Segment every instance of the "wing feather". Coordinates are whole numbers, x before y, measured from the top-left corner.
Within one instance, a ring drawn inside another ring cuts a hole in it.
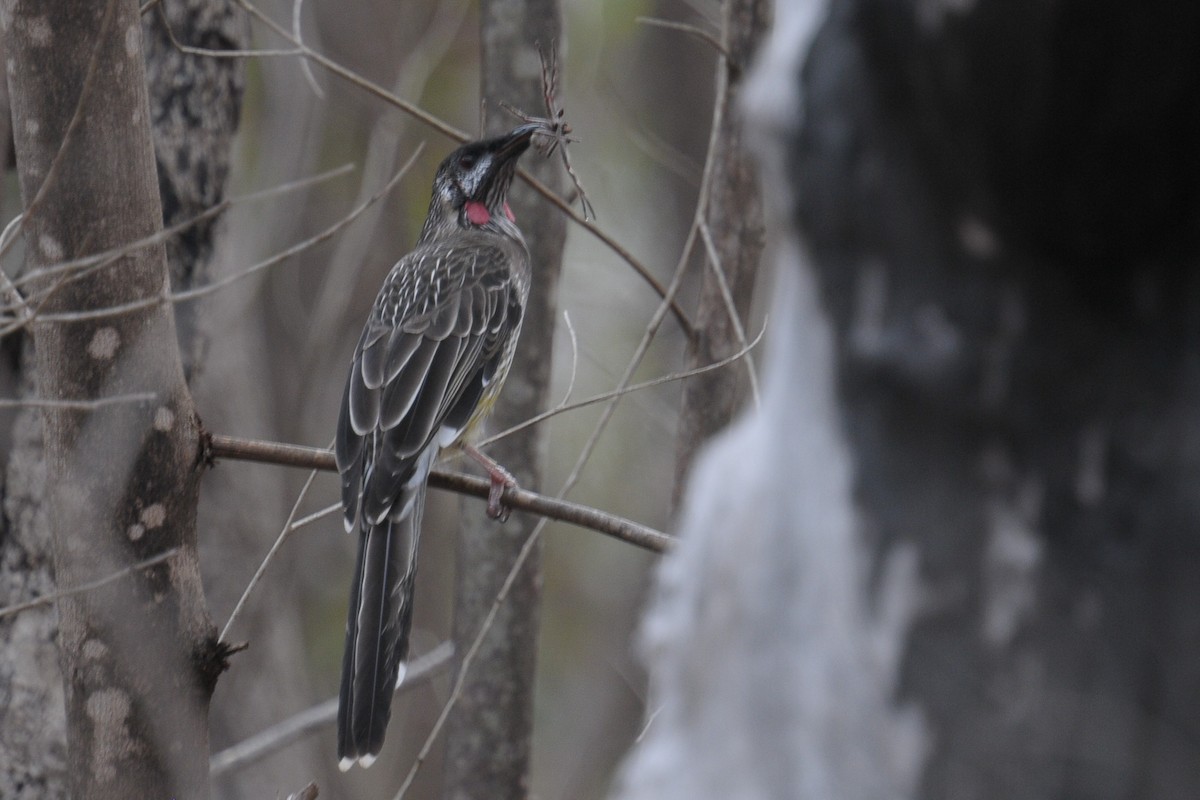
[[[508,272],[512,255],[493,245],[468,246],[434,242],[414,250],[395,266],[381,291],[356,351],[346,388],[335,446],[348,527],[359,514],[370,524],[378,524],[387,517],[413,473],[415,461],[435,440],[442,445],[456,438],[470,418],[496,368],[504,343],[513,330],[512,309],[516,303],[518,321],[524,298],[514,295]]]
[[[425,381],[431,365],[440,348],[440,343],[434,340],[417,337],[418,343],[417,348],[406,364],[386,386],[383,391],[382,409],[378,419],[379,427],[384,430],[393,428],[400,424],[413,406]]]

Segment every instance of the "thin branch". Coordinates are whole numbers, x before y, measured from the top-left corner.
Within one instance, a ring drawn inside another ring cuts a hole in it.
[[[311,782],[299,791],[292,793],[287,796],[286,800],[316,800],[319,795],[318,785],[314,782]]]
[[[0,337],[33,321],[49,323],[74,322],[110,317],[128,313],[166,302],[179,303],[201,298],[281,262],[328,239],[355,220],[365,209],[388,193],[406,173],[421,152],[422,146],[418,146],[415,152],[393,177],[375,194],[348,214],[317,234],[241,271],[205,285],[178,292],[173,292],[120,305],[91,310],[40,315],[12,325],[0,330]]]
[[[92,410],[103,407],[114,405],[136,403],[150,403],[158,401],[158,394],[145,392],[83,400],[28,398],[20,399],[0,398],[0,409],[21,408],[27,407],[72,410]]]
[[[301,20],[302,14],[303,0],[294,0],[293,7],[293,35],[301,48],[307,49],[303,42]],[[301,70],[317,98],[324,101],[325,95],[314,75],[309,61],[305,58],[301,63]]]
[[[486,438],[479,442],[480,447],[508,436],[560,414],[617,398],[627,394],[692,377],[722,368],[746,356],[762,341],[767,329],[765,323],[758,335],[739,350],[715,362],[688,370],[667,375],[619,388],[570,404],[565,401],[557,407],[541,413],[521,423]]]
[[[507,488],[502,497],[503,505],[599,532],[654,552],[665,552],[672,544],[672,537],[641,524],[589,507],[549,497],[520,488]],[[209,452],[213,458],[225,458],[328,471],[336,471],[334,456],[330,451],[309,447],[243,439],[211,433],[209,443]],[[429,487],[487,499],[490,489],[490,480],[435,468],[429,479]]]
[[[160,2],[158,5],[158,13],[172,45],[183,54],[209,58],[237,58],[303,56],[305,49],[302,45],[296,48],[287,50],[270,50],[262,49],[246,50],[224,49],[212,49],[182,44],[176,37]]]
[[[178,295],[156,296],[113,307],[84,312],[67,312],[39,315],[40,309],[64,286],[117,262],[122,258],[142,248],[166,241],[181,232],[207,219],[212,218],[236,204],[266,198],[313,185],[339,176],[353,170],[353,165],[348,164],[320,174],[222,201],[192,217],[134,242],[96,254],[36,269],[18,279],[18,284],[73,270],[79,270],[61,278],[34,296],[38,302],[33,307],[4,273],[1,283],[8,287],[8,303],[4,309],[16,312],[14,320],[0,329],[0,337],[6,336],[34,322],[116,315],[179,299]],[[11,230],[19,217],[9,224],[0,240]],[[263,265],[257,265],[247,272],[254,271]]]
[[[650,26],[680,31],[702,40],[710,45],[723,57],[728,61],[729,53],[724,44],[712,33],[699,27],[685,23],[643,16],[639,16],[634,21]]]
[[[98,253],[34,269],[17,279],[16,286],[23,286],[31,281],[89,267],[103,266],[140,249],[165,242],[187,229],[216,216],[237,205],[269,198],[316,185],[354,171],[355,165],[348,163],[327,171],[221,201],[205,209],[194,216],[141,239]],[[9,231],[21,219],[19,214],[0,235],[0,243],[6,241]],[[12,311],[16,306],[5,306],[0,311]]]
[[[564,409],[567,405],[573,392],[576,380],[579,360],[579,352],[577,335],[568,311],[564,310],[562,314],[565,326],[568,332],[571,344],[572,357],[571,362],[571,370],[568,384],[563,397],[558,406],[559,409]],[[488,441],[493,440],[500,437],[491,437]]]
[[[0,619],[20,613],[34,608],[53,603],[62,598],[94,590],[119,580],[135,572],[155,566],[166,561],[180,552],[180,548],[176,547],[163,552],[153,557],[121,569],[102,578],[78,586],[60,590],[22,603],[0,608]]]
[[[713,174],[717,139],[725,111],[727,96],[725,81],[719,81],[717,94],[714,100],[710,134],[697,202],[692,221],[671,282],[650,321],[618,384],[618,393],[628,387],[634,373],[644,357],[659,329],[667,311],[675,302],[675,295],[681,284],[701,226],[707,215],[709,188]],[[562,497],[574,486],[614,413],[622,395],[618,394],[606,405],[558,495]],[[689,337],[692,330],[689,326]]]
[[[575,223],[589,232],[624,261],[665,301],[686,336],[690,339],[693,335],[694,329],[689,317],[673,296],[668,294],[668,288],[637,258],[615,239],[596,225],[579,214],[568,201],[558,196],[520,165],[515,173],[520,177],[538,193]]]
[[[558,77],[558,58],[557,47],[552,45],[549,57],[539,43],[537,48],[540,62],[545,117],[538,117],[523,112],[504,102],[499,105],[508,112],[528,123],[538,123],[549,142],[540,141],[534,145],[547,158],[559,149],[563,166],[572,181],[581,204],[584,220],[591,221],[595,219],[594,209],[571,162],[569,154],[569,144],[578,140],[571,137],[572,127],[564,120],[564,109],[559,106],[557,101]]]
[[[243,768],[272,754],[313,732],[333,724],[337,718],[338,698],[334,697],[277,723],[213,755],[210,761],[210,776],[215,777]],[[450,667],[454,650],[452,642],[443,642],[432,650],[411,662],[403,680],[396,688],[396,696],[408,692],[428,682]]]
[[[295,501],[280,533],[251,578],[231,613],[220,634],[219,641],[225,641],[233,624],[248,600],[249,596],[262,577],[271,561],[279,550],[286,539],[294,530],[292,525],[299,507],[316,477],[319,470],[314,468],[310,472]]]
[[[716,247],[707,222],[702,222],[699,226],[699,232],[708,254],[708,262],[711,267],[736,337],[740,347],[744,350],[747,345],[745,330],[739,315]],[[761,402],[758,385],[757,374],[753,359],[746,359],[745,364],[754,407],[759,407]]]
[[[456,702],[461,695],[470,667],[510,590],[546,524],[547,520],[543,518],[537,524],[526,539],[480,627],[479,631],[461,660],[452,690],[397,794],[394,800],[402,800],[422,766]]]

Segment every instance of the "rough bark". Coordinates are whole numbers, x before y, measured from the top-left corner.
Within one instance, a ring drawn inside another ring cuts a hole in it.
[[[523,798],[528,796],[533,704],[541,580],[540,544],[529,556],[470,669],[462,694],[448,721],[445,764],[446,798]],[[528,242],[533,264],[533,285],[517,354],[492,422],[500,429],[528,418],[545,406],[550,377],[552,333],[555,327],[556,289],[565,237],[565,219],[518,181],[509,202]],[[481,5],[483,95],[488,105],[488,130],[493,133],[512,127],[513,120],[500,110],[501,101],[539,115],[543,106],[537,47],[563,49],[561,9],[558,0],[489,0]],[[487,520],[476,502],[464,506],[464,524],[459,534],[454,627],[453,634],[458,655],[466,652],[537,520],[518,513],[503,526]],[[545,455],[541,432],[537,428],[499,442],[490,454],[509,469],[523,486],[538,487]],[[560,166],[531,153],[523,162],[539,179],[555,189],[561,185]]]
[[[207,796],[207,701],[216,677],[208,646],[214,633],[203,601],[195,546],[198,428],[179,359],[172,307],[160,305],[120,315],[79,321],[38,321],[33,324],[38,390],[42,397],[85,401],[139,392],[152,393],[154,401],[112,403],[83,410],[44,408],[45,487],[54,574],[60,587],[80,584],[175,547],[180,551],[167,563],[58,603],[58,652],[65,679],[68,752],[67,779],[72,795],[100,798],[154,796],[201,797]],[[41,267],[128,243],[161,229],[162,217],[153,153],[137,3],[114,1],[82,9],[73,3],[17,3],[5,18],[18,171],[26,209],[24,228],[31,267]],[[47,314],[100,308],[160,295],[168,282],[162,246],[139,249],[58,289],[42,309]]]
[[[739,105],[745,75],[755,51],[769,27],[772,3],[767,0],[727,0],[723,5],[723,41],[727,56],[719,62],[717,98],[726,104],[712,139],[712,165],[705,219],[719,262],[715,264],[706,249],[702,249],[705,270],[693,319],[694,332],[689,344],[687,358],[689,369],[717,362],[742,348],[737,326],[746,327],[764,242],[762,202],[757,167],[747,146]],[[698,447],[731,421],[745,399],[747,381],[747,364],[734,364],[693,377],[683,384],[679,425],[675,494],[677,500]],[[726,291],[737,316],[732,317]]]

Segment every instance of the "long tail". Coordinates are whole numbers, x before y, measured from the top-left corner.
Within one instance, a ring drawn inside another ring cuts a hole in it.
[[[412,615],[416,555],[425,489],[423,480],[418,485],[405,488],[392,516],[372,525],[361,519],[357,567],[351,591],[338,711],[338,744],[339,766],[344,771],[357,762],[366,767],[373,763],[381,748],[389,718],[392,699],[398,681],[403,679],[403,666],[407,657]]]

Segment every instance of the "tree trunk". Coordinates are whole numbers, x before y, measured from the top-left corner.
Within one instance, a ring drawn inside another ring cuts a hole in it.
[[[171,305],[160,304],[121,314],[73,320],[52,315],[104,308],[163,295],[169,285],[162,245],[140,248],[99,269],[86,272],[50,294],[33,326],[39,394],[46,399],[83,402],[80,408],[48,407],[43,412],[47,506],[54,571],[59,587],[74,587],[177,547],[170,560],[96,589],[59,600],[59,653],[65,681],[69,784],[72,795],[90,797],[207,797],[207,703],[220,666],[210,649],[214,635],[201,590],[195,543],[195,518],[199,476],[198,426],[181,367]],[[7,39],[17,161],[26,214],[23,226],[34,269],[127,244],[161,230],[162,214],[153,154],[137,2],[114,0],[82,10],[75,2],[17,3],[8,22]],[[152,399],[87,403],[141,394]],[[42,278],[33,290],[48,291],[55,278]]]
[[[539,544],[526,561],[468,673],[463,692],[448,721],[444,796],[451,798],[527,798],[541,579]],[[565,236],[565,219],[518,180],[509,202],[530,247],[534,282],[525,315],[519,349],[493,418],[493,428],[502,429],[530,417],[545,406],[550,379],[552,334],[556,319],[556,290]],[[530,67],[538,63],[537,45],[541,44],[549,58],[552,46],[563,48],[561,10],[558,0],[486,0],[481,8],[483,94],[488,108],[488,131],[494,133],[511,128],[514,120],[499,108],[502,101],[540,116],[543,106],[540,74]],[[464,523],[459,535],[454,630],[455,652],[461,656],[470,646],[514,562],[538,520],[518,513],[503,526],[486,519],[477,501],[464,503]],[[536,428],[498,442],[490,454],[512,471],[520,484],[533,488],[539,486],[545,450],[540,429]],[[532,153],[524,158],[524,166],[553,189],[561,186],[561,165]]]
[[[742,423],[700,460],[689,493],[682,544],[663,567],[659,610],[646,627],[663,708],[629,767],[626,797],[1003,798],[1188,798],[1200,795],[1200,763],[1195,742],[1200,655],[1200,498],[1200,292],[1200,162],[1195,157],[1200,64],[1190,43],[1200,34],[1200,10],[1188,5],[984,0],[967,4],[862,1],[789,5],[765,64],[775,75],[753,104],[781,148],[763,148],[783,224],[808,245],[799,308],[779,308],[761,414]],[[781,770],[754,761],[772,747],[792,758]],[[909,725],[890,707],[893,694],[910,709]],[[727,652],[756,654],[730,671]],[[805,265],[796,247],[781,254],[795,269]],[[847,448],[820,446],[842,430]],[[837,408],[813,405],[824,392]]]
[[[1200,36],[1200,10],[1189,4],[982,2],[960,5],[856,1],[835,12],[804,71],[805,120],[787,177],[800,189],[796,217],[812,247],[825,305],[833,316],[844,424],[857,462],[856,496],[878,555],[907,542],[919,548],[929,609],[911,630],[899,690],[926,713],[936,742],[917,793],[926,799],[1200,797],[1200,761],[1195,740],[1200,692],[1200,499],[1195,490],[1200,468],[1200,310],[1197,272],[1200,208],[1199,114],[1200,60],[1186,43]]]
[[[763,214],[757,167],[747,147],[739,105],[746,69],[769,26],[772,4],[767,0],[727,0],[723,5],[725,58],[719,63],[717,100],[725,102],[712,139],[712,167],[705,219],[719,263],[700,241],[705,269],[693,322],[694,332],[688,348],[688,369],[699,367],[724,359],[744,347],[739,331],[744,335],[764,242]],[[675,491],[676,501],[698,447],[731,421],[745,398],[747,363],[737,363],[690,378],[683,385],[679,427]]]

